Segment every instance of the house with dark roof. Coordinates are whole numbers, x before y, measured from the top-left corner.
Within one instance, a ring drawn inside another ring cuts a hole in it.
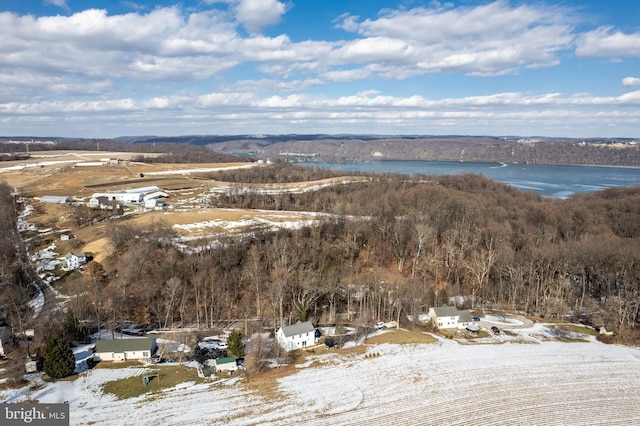
[[[12,339],[12,331],[11,327],[7,326],[0,326],[0,356],[5,356],[8,351],[8,346]]]
[[[473,322],[470,312],[466,310],[460,311],[454,306],[444,305],[440,307],[433,307],[429,309],[429,319],[433,325],[439,329],[464,329]]]
[[[299,322],[295,324],[281,327],[277,330],[276,335],[277,340],[281,347],[287,351],[299,349],[314,345],[317,342],[316,337],[315,328],[309,320],[305,322]]]
[[[157,348],[156,339],[154,338],[144,337],[146,338],[119,339],[109,340],[101,340],[96,343],[94,357],[95,361],[114,361],[137,360],[150,360]]]

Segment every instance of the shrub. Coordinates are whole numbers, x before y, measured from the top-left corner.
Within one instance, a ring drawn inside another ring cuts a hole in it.
[[[68,342],[61,340],[54,336],[50,338],[45,349],[43,369],[47,375],[53,378],[63,378],[72,375],[75,369],[75,357]]]

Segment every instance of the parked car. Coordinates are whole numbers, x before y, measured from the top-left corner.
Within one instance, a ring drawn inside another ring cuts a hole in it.
[[[386,326],[384,322],[377,322],[374,327],[378,330],[386,328]]]
[[[492,330],[494,334],[499,335],[500,333],[500,329],[498,327],[494,326],[492,326],[491,329]]]
[[[478,317],[472,317],[472,321],[477,322],[481,321],[480,320],[480,318]]]

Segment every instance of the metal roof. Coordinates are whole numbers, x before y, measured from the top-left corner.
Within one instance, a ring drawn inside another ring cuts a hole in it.
[[[155,345],[155,338],[144,337],[146,338],[121,339],[107,340],[101,340],[96,342],[95,353],[115,352],[117,353],[135,351],[152,350]]]
[[[285,337],[291,337],[291,336],[304,334],[310,332],[315,332],[315,328],[309,320],[305,322],[299,322],[295,324],[287,326],[282,326],[281,329]]]
[[[458,316],[459,312],[455,306],[450,306],[444,305],[440,307],[435,307],[433,308],[434,312],[437,317],[443,317],[447,316],[449,317]]]

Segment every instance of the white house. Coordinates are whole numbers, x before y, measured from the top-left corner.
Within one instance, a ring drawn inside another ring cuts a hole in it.
[[[62,262],[62,269],[68,271],[80,268],[83,265],[87,263],[87,256],[83,253],[73,253],[69,252],[63,257]]]
[[[429,309],[429,318],[433,325],[440,329],[464,329],[473,322],[470,314],[467,310],[460,311],[454,306],[444,305],[440,307],[433,307]]]
[[[287,326],[283,326],[278,329],[276,333],[276,337],[279,344],[287,351],[295,350],[314,345],[316,343],[315,328],[310,321],[305,322],[299,322],[295,324]]]
[[[114,361],[137,360],[150,360],[157,348],[156,339],[154,338],[145,337],[145,338],[120,339],[110,340],[101,340],[97,342],[95,348],[94,359],[98,361]]]
[[[89,201],[88,205],[92,208],[104,208],[109,200],[108,197],[104,196],[92,196]]]

